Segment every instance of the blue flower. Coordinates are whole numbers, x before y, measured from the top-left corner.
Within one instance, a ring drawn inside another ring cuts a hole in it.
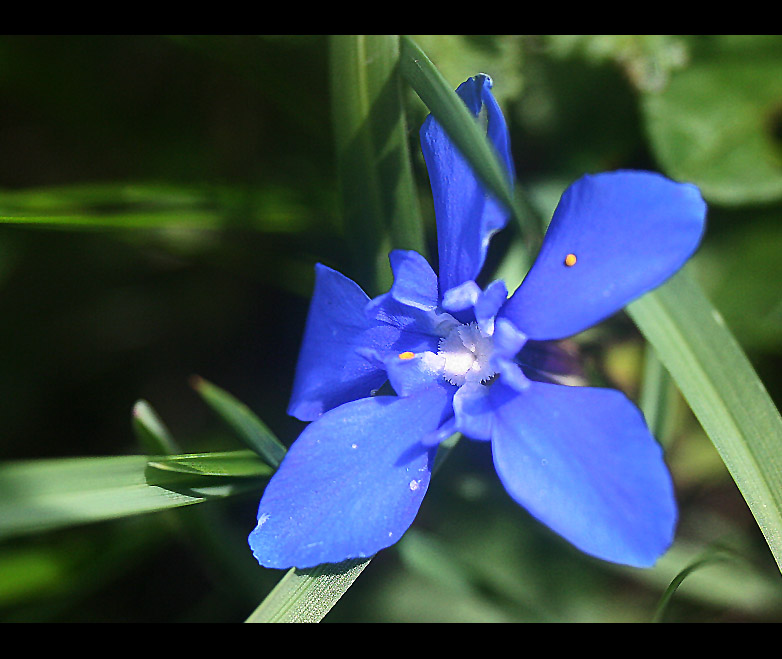
[[[677,515],[672,482],[660,449],[636,406],[617,390],[558,384],[535,375],[526,347],[574,335],[607,317],[675,273],[695,250],[703,234],[706,208],[697,188],[650,172],[620,171],[585,176],[567,188],[554,214],[537,260],[520,286],[510,297],[503,281],[495,281],[482,290],[475,281],[482,269],[490,237],[507,223],[507,212],[485,190],[436,120],[430,115],[421,128],[421,142],[433,193],[438,234],[439,278],[421,254],[396,250],[389,255],[395,280],[389,292],[371,300],[354,282],[324,265],[316,265],[316,281],[288,413],[310,423],[296,440],[264,492],[249,543],[260,564],[274,568],[305,567],[370,556],[399,540],[414,520],[427,489],[437,444],[457,431],[472,439],[490,442],[496,472],[510,496],[534,516],[584,552],[609,561],[636,566],[651,566],[672,542]],[[488,135],[513,181],[508,132],[487,76],[479,75],[464,82],[456,91],[476,117],[485,108]],[[374,395],[389,380],[395,395]]]

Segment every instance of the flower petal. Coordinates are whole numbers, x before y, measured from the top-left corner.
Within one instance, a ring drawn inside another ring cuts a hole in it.
[[[478,440],[491,440],[491,435],[494,411],[491,405],[490,388],[480,383],[467,383],[459,388],[453,399],[453,405],[455,416],[455,428],[471,439]]]
[[[494,320],[498,312],[506,301],[508,293],[506,283],[501,280],[494,281],[483,291],[474,280],[468,280],[445,292],[443,296],[442,307],[462,319],[466,323],[472,322],[471,318],[474,318],[484,336],[491,336],[494,332]],[[472,312],[465,314],[460,312]]]
[[[476,319],[482,332],[487,335],[493,335],[495,330],[495,317],[500,309],[506,301],[508,296],[507,286],[503,280],[494,280],[481,294],[476,301],[474,309]]]
[[[662,450],[649,432],[640,411],[620,391],[532,382],[521,395],[499,384],[492,388],[493,407],[492,446],[496,470],[509,494],[534,516],[583,551],[605,560],[640,567],[651,566],[672,542],[677,513],[671,478],[663,460]]]
[[[257,559],[262,565],[275,568],[306,567],[369,556],[399,540],[414,520],[428,486],[436,447],[424,447],[419,440],[436,430],[450,413],[451,400],[444,388],[434,387],[407,398],[384,396],[353,401],[328,412],[307,427],[292,446],[265,491],[258,510],[258,525],[248,538]]]
[[[508,213],[485,189],[439,123],[430,114],[423,123],[420,133],[422,149],[429,174],[434,201],[438,238],[440,290],[444,292],[466,281],[476,278],[482,268],[491,236],[508,222]],[[509,180],[514,178],[513,164],[510,153],[508,132],[503,115],[491,92],[492,80],[484,74],[466,80],[456,91],[476,118],[482,107],[486,108],[488,119],[488,134],[508,172]]]
[[[704,230],[706,206],[695,185],[677,183],[653,172],[619,171],[582,177],[566,190],[555,212],[537,260],[519,288],[500,313],[507,316],[531,339],[546,340],[572,336],[619,310],[633,299],[662,283],[679,269],[697,248]]]
[[[446,381],[442,374],[445,363],[445,358],[431,351],[425,351],[417,353],[409,352],[389,356],[385,360],[385,367],[392,387],[397,395],[402,396],[414,395],[420,390],[436,385],[440,386],[455,387]]]
[[[361,349],[388,350],[401,335],[398,328],[369,319],[364,311],[369,299],[357,284],[336,271],[317,263],[315,288],[309,310],[288,413],[302,420],[314,420],[323,413],[348,401],[366,397],[385,382],[387,377],[381,365],[361,354]]]
[[[394,299],[403,304],[427,311],[434,310],[438,304],[438,282],[437,277],[429,264],[423,256],[412,250],[394,250],[389,254],[394,280],[390,293]]]

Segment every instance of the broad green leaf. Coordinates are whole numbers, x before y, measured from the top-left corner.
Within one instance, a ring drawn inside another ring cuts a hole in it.
[[[148,456],[122,456],[118,457],[89,457],[0,463],[0,538],[49,530],[66,526],[110,519],[184,506],[260,488],[258,481],[250,479],[233,480],[221,479],[218,484],[211,478],[148,468]]]
[[[728,329],[719,313],[711,305],[696,282],[684,270],[659,288],[628,305],[627,310],[676,382],[683,395],[722,458],[748,505],[765,537],[778,565],[782,570],[782,418],[750,363]]]
[[[245,622],[252,623],[319,622],[333,607],[372,559],[356,559],[337,564],[327,564],[304,570],[290,569],[272,591]]]
[[[254,451],[246,450],[240,451],[210,452],[206,453],[171,455],[153,458],[148,461],[149,466],[159,470],[217,477],[228,477],[255,478],[268,476],[274,471],[271,467],[260,459]]]
[[[398,73],[399,59],[399,37],[395,35],[335,35],[330,38],[330,80],[332,96],[332,118],[335,134],[337,163],[343,212],[345,237],[351,247],[354,261],[350,273],[372,296],[390,288],[391,276],[388,254],[392,249],[412,249],[426,256],[423,225],[414,182],[408,145],[407,126]]]
[[[782,77],[780,73],[782,54],[772,51],[768,53],[727,56],[723,53],[696,61],[684,70],[675,73],[663,92],[646,94],[642,99],[642,107],[651,147],[669,176],[698,184],[707,200],[727,204],[773,201],[782,198],[782,152],[779,145],[779,128],[782,123]]]
[[[194,377],[191,384],[212,409],[230,426],[234,429],[239,437],[254,451],[275,468],[279,465],[286,452],[286,448],[271,431],[249,408],[223,389],[199,377]]]

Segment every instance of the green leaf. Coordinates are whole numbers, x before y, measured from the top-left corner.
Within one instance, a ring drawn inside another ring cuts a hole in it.
[[[254,451],[239,451],[213,452],[194,454],[184,454],[167,456],[150,459],[149,466],[159,470],[200,475],[204,476],[225,477],[257,478],[270,475],[274,470],[261,460]]]
[[[539,221],[526,196],[521,196],[515,201],[512,188],[492,144],[466,106],[422,50],[408,36],[402,36],[400,67],[402,75],[443,127],[460,152],[471,164],[476,174],[517,219],[521,226],[525,238],[531,245],[538,241],[542,231]]]
[[[216,484],[213,478],[148,468],[148,456],[121,456],[117,457],[92,457],[13,462],[0,464],[0,538],[49,530],[66,526],[111,519],[168,509],[233,495],[260,487],[257,481],[249,479],[234,480],[222,479]]]
[[[651,432],[664,447],[666,445],[676,421],[676,405],[678,393],[670,375],[660,361],[651,345],[647,343],[645,349],[643,379],[641,385],[639,404]]]
[[[423,35],[416,35],[409,36],[436,66],[451,88],[455,88],[469,76],[481,72],[490,73],[495,83],[494,95],[500,105],[518,98],[523,89],[524,35],[451,35],[447,34]]]
[[[656,610],[653,620],[655,622],[662,622],[668,609],[671,599],[685,579],[694,572],[702,568],[718,562],[730,560],[732,557],[718,550],[706,552],[704,556],[691,563],[677,574],[663,594]]]
[[[351,246],[354,261],[351,265],[352,275],[373,295],[388,290],[392,281],[388,255],[391,249],[412,249],[426,256],[423,225],[413,177],[408,144],[408,132],[398,73],[399,55],[399,37],[395,35],[335,35],[330,38],[330,78],[332,97],[332,115],[336,144],[337,165],[341,191],[345,236]]]
[[[227,392],[213,384],[199,377],[194,377],[191,382],[192,385],[210,407],[230,426],[235,430],[237,434],[248,446],[265,460],[274,468],[278,467],[286,452],[286,448],[271,431],[249,408]]]
[[[135,434],[143,449],[150,455],[168,455],[178,453],[179,450],[170,432],[150,404],[144,400],[138,400],[132,409],[132,426]]]
[[[670,176],[698,184],[707,200],[727,204],[750,202],[766,202],[782,198],[782,151],[779,144],[779,127],[782,123],[782,77],[779,73],[782,62],[782,51],[778,50],[764,53],[726,55],[725,51],[695,62],[687,68],[674,74],[663,92],[647,94],[642,99],[642,108],[651,145],[657,158]]]
[[[325,223],[306,203],[294,197],[290,190],[271,186],[249,191],[241,188],[201,186],[197,187],[136,183],[104,183],[0,191],[0,224],[16,224],[73,230],[162,229],[221,229],[236,226],[283,234],[304,231],[317,220],[321,229]]]
[[[747,503],[765,537],[778,565],[782,570],[782,419],[753,368],[721,317],[708,301],[697,283],[684,270],[659,288],[628,305],[627,310],[676,382],[683,395],[719,453]]]
[[[372,559],[356,559],[337,564],[327,564],[304,570],[290,569],[272,591],[245,622],[252,623],[319,622],[333,607]]]

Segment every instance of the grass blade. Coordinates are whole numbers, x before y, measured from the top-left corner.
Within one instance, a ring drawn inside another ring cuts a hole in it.
[[[237,478],[258,478],[268,476],[273,472],[272,468],[260,459],[254,451],[238,451],[214,452],[195,454],[185,454],[166,456],[152,459],[148,462],[149,466],[159,470],[205,476]]]
[[[356,559],[337,564],[322,565],[305,570],[290,569],[262,603],[245,621],[251,623],[319,622],[332,608],[372,559]]]
[[[392,248],[413,249],[426,256],[423,226],[409,154],[406,118],[398,72],[399,58],[399,37],[395,35],[335,35],[330,38],[330,76],[332,96],[332,114],[346,238],[352,246],[353,261],[350,273],[372,296],[390,288],[391,276],[388,255]]]
[[[443,127],[459,150],[472,166],[477,176],[513,214],[519,224],[528,247],[533,250],[539,243],[543,231],[537,215],[525,195],[515,198],[504,169],[492,145],[466,106],[422,50],[408,36],[401,36],[400,70],[402,75]]]
[[[778,565],[782,570],[782,419],[749,361],[719,315],[706,298],[699,285],[684,270],[660,287],[627,306],[628,312],[673,377],[686,400],[721,456],[761,529]]]
[[[699,569],[718,562],[730,560],[731,557],[718,551],[714,551],[691,563],[677,574],[663,594],[653,617],[653,622],[663,622],[664,618],[669,606],[671,599],[685,579],[691,574]]]
[[[170,455],[180,453],[176,443],[167,427],[149,403],[144,400],[138,400],[134,406],[132,412],[132,427],[138,441],[148,455]]]
[[[67,526],[169,509],[233,495],[260,487],[255,479],[220,480],[182,473],[149,469],[147,456],[121,456],[117,457],[94,457],[12,462],[0,465],[0,538],[44,531]]]
[[[297,233],[311,227],[316,220],[323,224],[322,219],[288,190],[272,186],[252,191],[232,186],[182,186],[152,183],[123,183],[77,184],[17,190],[0,190],[0,223],[52,229],[95,231],[112,230],[193,230],[250,229],[273,233]]]
[[[213,384],[199,377],[193,377],[191,384],[207,403],[228,425],[232,427],[243,441],[274,468],[278,467],[286,452],[286,448],[271,431],[249,408],[227,392]]]

